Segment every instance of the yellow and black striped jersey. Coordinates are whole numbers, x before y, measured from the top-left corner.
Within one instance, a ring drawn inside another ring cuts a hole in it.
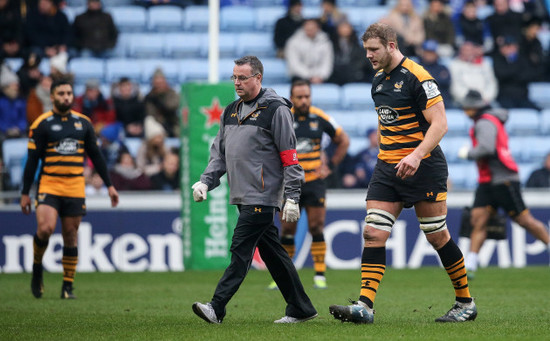
[[[94,129],[89,118],[82,114],[72,111],[68,114],[62,115],[50,111],[39,116],[30,127],[28,144],[29,156],[24,177],[23,194],[28,194],[32,183],[38,159],[42,160],[38,188],[38,193],[46,193],[60,196],[85,198],[85,188],[84,169],[85,151],[89,155],[106,185],[110,186],[105,163],[98,148]]]
[[[405,57],[398,66],[389,73],[379,70],[373,79],[371,92],[378,115],[380,130],[380,150],[378,158],[383,161],[390,163],[397,163],[415,149],[423,140],[429,125],[424,116],[422,111],[443,100],[436,81],[422,66]],[[429,153],[425,158],[431,157]]]
[[[305,171],[305,181],[308,182],[318,179],[317,169],[321,166],[321,144],[323,133],[327,134],[332,138],[338,135],[342,132],[342,128],[336,123],[336,121],[319,108],[311,106],[308,115],[302,115],[296,114],[293,107],[291,110],[294,115],[294,128],[297,140],[296,146],[299,163]]]

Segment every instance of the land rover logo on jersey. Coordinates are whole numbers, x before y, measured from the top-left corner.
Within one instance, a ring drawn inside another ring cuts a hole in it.
[[[62,130],[62,126],[58,124],[55,124],[51,126],[51,130],[54,131],[58,131]]]
[[[395,122],[398,119],[399,115],[397,111],[392,108],[388,106],[383,105],[378,108],[377,112],[379,116],[381,122],[386,124]]]
[[[433,80],[430,80],[423,83],[422,82],[422,86],[426,94],[428,100],[436,97],[440,95],[440,92],[437,85]]]
[[[55,149],[58,153],[63,154],[73,154],[77,152],[79,144],[77,140],[69,138],[68,138],[61,140]]]
[[[313,151],[313,145],[310,139],[308,138],[299,138],[297,139],[296,148],[297,152],[301,154],[306,153]]]

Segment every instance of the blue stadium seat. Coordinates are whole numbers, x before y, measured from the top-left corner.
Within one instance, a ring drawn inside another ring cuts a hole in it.
[[[314,84],[311,86],[312,94],[312,103],[317,106],[324,110],[337,110],[342,109],[342,98],[340,86],[334,84],[325,83],[321,84]]]
[[[142,76],[141,67],[141,62],[137,60],[121,58],[114,58],[106,60],[106,81],[111,83],[118,81],[122,77],[126,77],[136,82],[139,82]]]
[[[522,137],[515,137],[513,136],[509,138],[509,146],[510,152],[516,162],[522,162],[526,160],[527,160],[527,154],[524,150],[524,138]]]
[[[87,0],[67,0],[66,3],[67,6],[72,7],[85,7],[87,3]]]
[[[521,138],[522,148],[523,161],[528,162],[535,162],[541,164],[546,156],[550,151],[550,137],[546,136],[530,136]]]
[[[73,75],[75,79],[75,83],[85,83],[86,80],[91,79],[97,79],[102,82],[105,78],[105,68],[103,59],[95,58],[75,58],[70,60],[68,68]]]
[[[196,33],[168,33],[164,35],[164,56],[170,58],[178,59],[185,58],[196,58],[202,56],[208,42],[208,38],[206,34]]]
[[[4,61],[9,67],[13,72],[17,72],[24,62],[22,58],[8,58],[4,59]]]
[[[357,154],[368,146],[368,141],[366,137],[351,137],[350,140],[350,144],[347,153],[352,156],[358,155]]]
[[[530,162],[528,163],[520,163],[518,164],[519,170],[520,184],[525,185],[529,177],[533,171],[541,167],[541,162]]]
[[[304,2],[304,6],[302,10],[302,14],[304,18],[318,18],[321,16],[322,12],[321,7],[318,5],[309,5],[305,3]]]
[[[528,88],[529,99],[535,103],[540,107],[544,109],[550,109],[550,82],[540,82],[535,83],[529,83]]]
[[[364,28],[365,31],[367,27],[376,22],[387,15],[389,11],[388,7],[384,6],[376,6],[374,7],[370,7],[367,9],[369,10],[364,12],[365,16],[363,22]]]
[[[541,111],[540,115],[541,132],[545,135],[547,136],[550,135],[550,108]]]
[[[240,56],[249,55],[255,55],[261,59],[267,57],[276,57],[276,52],[275,47],[273,42],[273,38],[271,33],[241,33],[238,38],[237,54]]]
[[[320,7],[321,3],[321,0],[303,0],[302,2],[304,7],[309,7],[307,6],[316,7]],[[309,17],[305,16],[303,16],[307,18]]]
[[[255,26],[255,22],[254,9],[250,7],[246,6],[227,6],[221,8],[220,15],[220,30],[228,32],[248,32],[253,31]]]
[[[164,37],[162,34],[154,33],[136,33],[131,36],[129,47],[129,57],[136,58],[160,58],[163,56],[164,44]]]
[[[508,132],[512,135],[524,136],[527,135],[536,135],[540,132],[539,118],[538,111],[531,109],[509,109],[509,117],[506,123],[506,128]]]
[[[477,8],[477,16],[480,20],[484,20],[489,16],[494,13],[494,7],[490,5],[482,5]]]
[[[180,139],[176,137],[172,137],[174,138],[166,138],[165,141],[165,145],[169,148],[179,148],[181,143],[180,144]]]
[[[548,53],[548,52],[550,49],[550,31],[547,29],[542,29],[541,31],[540,29],[537,35],[539,40],[540,41],[544,51]]]
[[[204,59],[187,59],[180,61],[180,82],[199,81],[204,81],[208,80],[208,60]]]
[[[283,0],[255,0],[251,2],[253,6],[256,7],[262,8],[267,7],[279,6],[284,8],[284,6],[286,6],[287,1]]]
[[[346,109],[351,110],[372,110],[375,106],[371,96],[371,83],[349,83],[342,86],[342,95],[343,105]]]
[[[26,159],[27,155],[27,147],[28,139],[24,138],[18,138],[16,139],[7,139],[3,142],[2,146],[3,154],[3,162],[7,171],[9,175],[9,183],[10,187],[16,188],[21,185],[24,167],[24,163]]]
[[[262,7],[255,9],[256,26],[255,27],[257,31],[268,32],[272,35],[277,20],[285,15],[286,11],[285,7],[281,6],[276,7],[272,6],[270,7]]]
[[[341,7],[342,12],[346,14],[349,22],[355,29],[356,33],[361,34],[366,30],[366,27],[364,26],[365,18],[369,14],[365,13],[371,9],[367,8],[363,8],[354,6],[354,7]]]
[[[43,58],[40,63],[39,66],[39,70],[40,70],[42,74],[49,75],[50,75],[51,71],[49,58]]]
[[[272,84],[289,82],[289,77],[288,79],[286,64],[284,60],[276,58],[266,58],[261,61],[264,67],[264,79],[263,83],[268,84]],[[285,94],[285,96],[289,96],[289,94]]]
[[[358,126],[358,121],[356,120],[356,116],[355,112],[350,111],[338,110],[331,110],[326,113],[335,120],[350,137],[360,137],[364,138],[365,132],[360,130]]]
[[[238,43],[238,38],[239,34],[231,32],[221,32],[219,36],[219,58],[234,58],[238,55],[237,51]],[[204,56],[208,56],[208,46],[206,43],[203,53]]]
[[[470,161],[465,161],[458,158],[458,152],[461,147],[466,146],[472,148],[471,140],[468,136],[464,136],[450,137],[445,136],[440,142],[439,144],[443,151],[447,160],[450,162],[472,162]]]
[[[149,30],[160,32],[165,32],[178,31],[182,29],[183,17],[183,11],[180,7],[171,5],[166,5],[162,6],[153,6],[149,8],[148,13],[148,26]]]
[[[124,139],[124,143],[128,149],[131,155],[135,158],[137,155],[139,149],[143,141],[141,138],[133,137],[127,137]]]
[[[279,83],[281,84],[277,84],[267,85],[264,87],[271,88],[280,96],[285,98],[290,99],[290,84],[286,83]]]
[[[477,169],[475,163],[470,162],[468,163],[462,163],[458,164],[454,163],[450,163],[448,166],[449,170],[449,178],[454,189],[472,189],[476,188],[477,184],[478,176]]]
[[[133,33],[129,33],[121,32],[118,34],[117,43],[113,52],[114,56],[112,57],[121,58],[125,58],[129,56],[129,48],[133,35]]]
[[[225,82],[230,81],[230,78],[233,74],[233,69],[235,65],[234,60],[235,59],[229,58],[219,59],[219,68],[218,72],[220,81]]]
[[[199,32],[203,33],[208,31],[209,13],[208,6],[189,6],[184,9],[183,25],[185,30],[188,31]]]
[[[147,20],[146,18],[147,12],[145,8],[138,6],[121,6],[117,7],[109,7],[105,9],[112,15],[114,22],[120,32],[142,32],[147,30]]]
[[[179,70],[179,61],[172,59],[142,59],[141,80],[142,83],[150,83],[154,72],[158,67],[162,70],[169,84],[178,84],[179,82],[180,71]]]
[[[469,132],[469,127],[471,127],[472,123],[469,117],[460,109],[446,109],[446,112],[448,128],[447,136],[468,136]]]

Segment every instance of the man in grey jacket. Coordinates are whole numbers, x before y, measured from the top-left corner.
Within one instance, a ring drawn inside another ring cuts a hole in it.
[[[476,161],[479,172],[479,185],[476,191],[471,216],[472,231],[470,237],[471,241],[470,250],[466,259],[466,267],[468,271],[468,276],[471,280],[478,266],[478,253],[487,237],[487,223],[491,215],[496,213],[499,208],[503,208],[513,220],[550,248],[550,237],[546,226],[540,221],[534,218],[523,202],[520,190],[518,167],[513,158],[508,147],[508,137],[504,125],[508,117],[508,111],[500,109],[492,109],[482,97],[478,91],[470,90],[463,100],[462,105],[467,116],[474,120],[474,125],[470,132],[473,144],[472,150],[466,146],[459,150],[459,157]]]
[[[231,79],[240,98],[227,106],[220,120],[220,129],[211,147],[209,162],[199,181],[192,186],[194,200],[198,202],[206,199],[207,192],[219,186],[221,176],[227,173],[230,190],[230,203],[238,206],[239,214],[230,249],[232,255],[230,264],[219,281],[212,300],[205,304],[197,302],[192,305],[194,313],[209,323],[221,324],[226,313],[226,305],[239,288],[250,267],[255,248],[258,247],[261,256],[287,303],[285,316],[274,323],[293,323],[302,322],[316,317],[317,313],[303,287],[292,261],[280,243],[277,228],[274,224],[274,216],[281,207],[284,192],[286,200],[282,213],[282,219],[289,222],[296,222],[300,215],[298,203],[304,172],[298,161],[296,153],[296,141],[289,101],[279,96],[271,89],[262,89],[263,65],[256,56],[246,56],[236,60]]]

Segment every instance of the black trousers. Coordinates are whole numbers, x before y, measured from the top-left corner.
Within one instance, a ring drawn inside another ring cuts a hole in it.
[[[251,264],[256,246],[271,275],[277,284],[287,304],[285,315],[300,318],[309,317],[317,313],[304,289],[294,265],[288,254],[281,245],[277,228],[274,224],[274,218],[276,211],[276,207],[260,206],[253,206],[239,205],[240,215],[233,236],[230,250],[232,254],[230,264],[225,271],[217,286],[211,302],[218,318],[222,319],[225,315],[225,306],[237,291],[246,276]]]

